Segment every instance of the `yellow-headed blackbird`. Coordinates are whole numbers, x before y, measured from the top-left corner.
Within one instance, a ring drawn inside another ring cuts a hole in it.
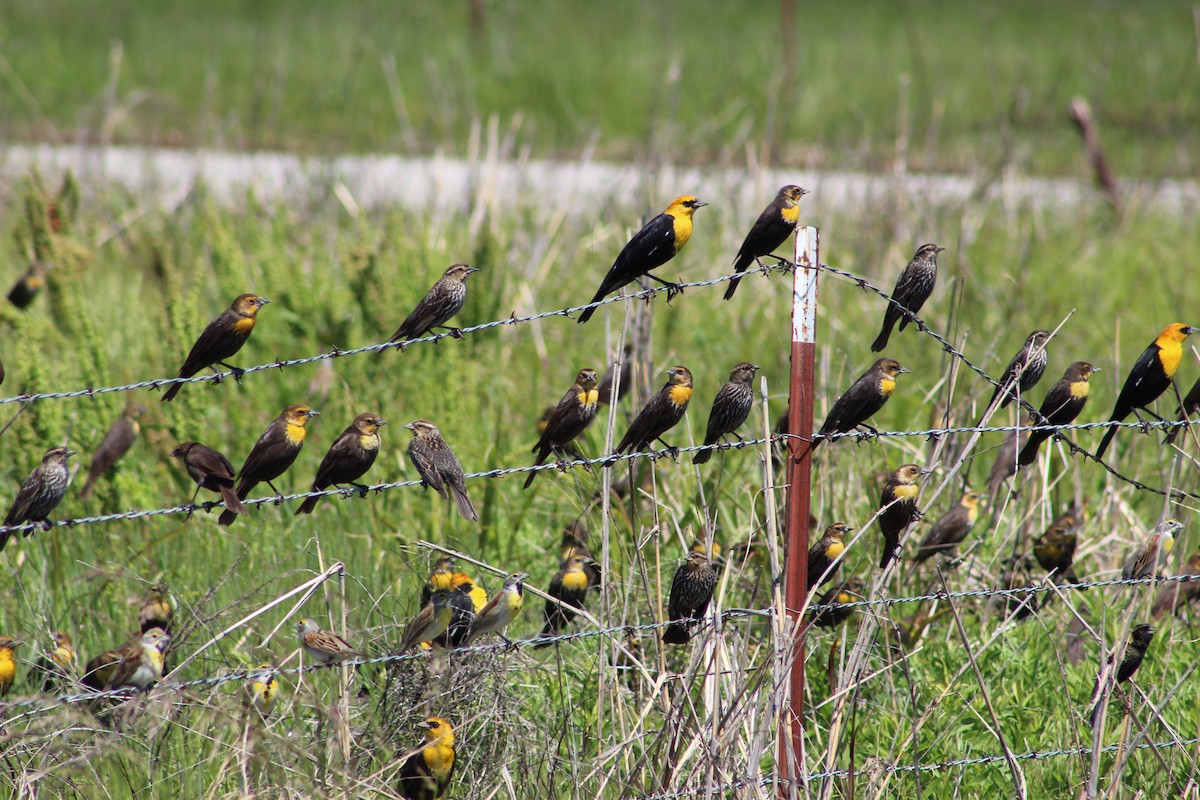
[[[1139,357],[1130,372],[1116,402],[1110,421],[1121,422],[1131,413],[1137,414],[1137,408],[1149,411],[1148,407],[1170,386],[1182,359],[1184,338],[1200,329],[1180,323],[1172,323],[1166,327]],[[1111,426],[1106,432],[1096,453],[1097,458],[1102,458],[1118,429]]]
[[[416,420],[405,426],[414,433],[406,453],[417,470],[424,486],[432,488],[443,498],[447,498],[447,488],[452,496],[460,514],[467,520],[477,521],[479,517],[467,493],[464,471],[459,461],[434,424],[426,420]]]
[[[12,533],[8,528],[29,522],[40,523],[49,528],[49,516],[65,496],[70,479],[66,461],[76,452],[66,447],[53,447],[44,454],[41,464],[34,469],[22,484],[15,499],[6,516],[3,529],[0,529],[0,552],[4,548]],[[32,531],[27,529],[24,534],[27,538]]]
[[[449,627],[452,617],[451,597],[452,593],[449,589],[440,589],[433,592],[428,603],[424,604],[419,613],[408,623],[398,652],[403,653],[423,642],[430,642],[444,634]]]
[[[1150,624],[1139,624],[1133,629],[1127,642],[1121,662],[1116,670],[1115,684],[1121,684],[1129,681],[1139,668],[1143,661],[1150,643],[1156,631]],[[1098,676],[1092,694],[1093,709],[1090,718],[1093,729],[1097,724],[1103,704],[1100,675]],[[1107,659],[1108,668],[1111,669],[1115,655],[1115,650]]]
[[[379,428],[387,424],[386,420],[371,412],[364,412],[356,417],[348,428],[341,433],[328,450],[318,468],[311,491],[322,491],[331,486],[351,484],[365,497],[366,487],[356,483],[372,466],[378,454],[381,442]],[[312,513],[321,497],[307,497],[297,511],[296,515]]]
[[[893,326],[899,321],[899,330],[903,331],[932,294],[937,280],[937,254],[946,249],[935,244],[924,244],[919,247],[913,257],[900,274],[886,309],[881,331],[871,347],[872,352],[879,352],[887,346]]]
[[[448,721],[439,717],[430,717],[420,724],[426,729],[424,746],[406,760],[400,772],[398,794],[407,800],[440,800],[446,796],[455,766],[455,739],[452,727]]]
[[[845,537],[854,530],[842,522],[837,522],[827,528],[821,538],[809,548],[807,566],[807,589],[810,593],[814,588],[831,580],[836,576],[842,562],[833,563],[845,551]],[[834,569],[829,569],[832,564]]]
[[[20,643],[11,636],[0,636],[0,698],[6,697],[15,682],[16,668],[15,652]]]
[[[920,563],[937,554],[954,555],[957,551],[957,545],[961,543],[974,526],[979,514],[980,507],[986,504],[986,500],[981,494],[971,491],[966,491],[955,506],[933,524],[920,543],[913,559],[916,563]]]
[[[434,565],[422,589],[420,601],[422,607],[428,604],[434,592],[441,590],[449,590],[453,588],[452,581],[456,567],[454,559],[450,557],[441,557]]]
[[[721,387],[714,399],[707,425],[705,438],[703,444],[707,446],[713,445],[727,435],[735,435],[741,442],[741,437],[736,435],[736,431],[747,419],[753,404],[753,392],[752,381],[758,366],[748,362],[741,362],[734,367],[730,374],[728,382]],[[693,464],[701,464],[707,462],[711,457],[713,450],[701,450],[694,455]]]
[[[236,354],[246,342],[254,329],[257,315],[261,307],[269,303],[267,299],[254,294],[242,294],[235,299],[230,307],[210,322],[195,343],[177,374],[177,378],[190,378],[203,369],[211,368],[213,364],[220,364],[233,372],[235,379],[240,379],[241,370],[225,363],[225,360]],[[172,400],[185,384],[175,383],[170,386],[161,398],[163,402]]]
[[[1200,410],[1200,377],[1189,390],[1183,399],[1178,410],[1178,421],[1182,422],[1187,421],[1189,417],[1195,417]],[[1167,444],[1173,443],[1179,434],[1186,426],[1171,428],[1166,439]],[[2,368],[0,368],[0,380],[2,380]]]
[[[169,587],[164,583],[157,583],[149,587],[145,598],[138,612],[139,630],[144,633],[152,628],[160,628],[169,635],[173,619],[173,609],[170,598]]]
[[[635,451],[647,449],[656,439],[671,451],[671,447],[659,438],[682,420],[693,392],[693,374],[684,366],[675,366],[667,371],[668,381],[648,402],[631,424],[627,432],[614,450],[617,455],[631,449]]]
[[[1048,392],[1040,407],[1038,416],[1033,423],[1038,426],[1054,425],[1059,426],[1071,424],[1085,406],[1089,395],[1091,375],[1101,370],[1088,362],[1073,362],[1064,373],[1062,377]],[[1031,430],[1027,441],[1018,457],[1018,463],[1022,466],[1028,466],[1034,462],[1042,442],[1054,435],[1054,430]]]
[[[668,603],[668,616],[670,623],[664,630],[662,641],[667,644],[687,644],[691,637],[690,627],[692,623],[702,620],[706,613],[718,581],[718,574],[705,554],[693,551],[688,553],[686,559],[677,569],[672,580]]]
[[[598,403],[604,405],[619,401],[628,394],[632,384],[633,356],[634,348],[632,344],[626,344],[623,357],[620,362],[620,381],[616,398],[613,400],[613,388],[617,372],[611,364],[597,385]]]
[[[30,674],[31,681],[38,690],[45,692],[52,692],[68,686],[73,682],[75,654],[71,638],[66,632],[51,632],[53,646],[44,651]]]
[[[916,483],[917,479],[928,472],[915,464],[906,464],[894,471],[888,479],[882,492],[878,521],[884,540],[884,546],[880,561],[880,568],[884,569],[898,553],[899,537],[907,527],[919,519],[921,514],[917,504],[921,487]]]
[[[9,301],[18,309],[25,309],[30,305],[47,282],[47,273],[52,268],[51,264],[40,261],[34,261],[25,271],[11,288],[7,296]]]
[[[723,299],[729,300],[734,294],[741,279],[740,273],[745,272],[752,262],[758,262],[761,257],[769,256],[793,234],[799,219],[798,201],[809,191],[795,185],[784,185],[774,199],[761,213],[745,238],[734,261],[734,271],[739,275],[731,279]],[[790,258],[783,260],[790,263]]]
[[[171,457],[182,459],[189,475],[198,484],[190,503],[194,506],[196,498],[202,488],[222,495],[228,509],[235,513],[248,514],[247,510],[238,497],[234,489],[234,473],[232,465],[226,457],[218,451],[196,442],[183,442],[170,453]]]
[[[520,612],[523,606],[524,581],[529,577],[527,572],[517,572],[507,575],[502,587],[483,609],[479,611],[471,625],[466,641],[468,645],[484,633],[494,632],[508,644],[513,644],[504,635],[504,631]]]
[[[694,537],[688,551],[698,552],[702,553],[715,562],[722,559],[722,546],[715,539],[711,542],[711,546],[705,543],[705,538],[698,536]]]
[[[1052,524],[1046,531],[1034,540],[1033,551],[1036,560],[1043,569],[1053,572],[1053,581],[1058,584],[1073,584],[1080,582],[1073,570],[1073,561],[1077,545],[1077,532],[1066,525]]]
[[[532,450],[537,456],[534,466],[542,465],[551,452],[561,452],[587,428],[596,415],[598,399],[597,378],[594,370],[585,368],[579,372],[572,387],[566,392],[547,419],[547,425]],[[528,475],[523,487],[527,489],[538,473],[534,471]]]
[[[590,587],[598,589],[601,585],[601,571],[600,566],[595,560],[586,542],[588,532],[582,523],[576,522],[565,527],[560,542],[560,569],[574,556],[584,557],[584,570],[587,574]]]
[[[876,361],[833,405],[812,445],[813,450],[830,435],[850,432],[861,426],[876,434],[876,430],[865,421],[883,407],[895,389],[897,375],[910,372],[898,362],[889,358],[881,358]]]
[[[1174,612],[1186,605],[1200,596],[1200,580],[1188,581],[1171,581],[1166,583],[1156,596],[1152,609],[1152,615],[1157,618],[1168,612]],[[1182,569],[1178,572],[1176,576],[1185,576],[1200,577],[1200,550],[1192,554]]]
[[[465,302],[467,293],[466,281],[469,275],[480,270],[474,267],[459,263],[451,265],[402,323],[389,342],[402,342],[422,337],[436,328],[441,327],[460,311]],[[461,332],[456,328],[450,328],[450,332],[457,338],[461,338]]]
[[[282,496],[272,482],[290,468],[302,449],[306,436],[306,426],[311,418],[319,416],[318,412],[304,405],[289,405],[268,425],[255,444],[243,464],[239,473],[236,494],[243,501],[260,482],[265,482],[277,495]],[[228,509],[220,515],[219,524],[230,525],[237,516]]]
[[[1032,423],[1032,419],[1027,415],[1022,415],[1019,427],[1010,431],[996,451],[996,457],[987,479],[987,497],[993,501],[997,499],[999,490],[1004,481],[1016,474],[1018,469],[1017,458],[1019,449],[1028,438],[1028,428]]]
[[[258,665],[256,669],[248,673],[245,685],[245,700],[248,705],[264,717],[269,716],[276,702],[279,691],[279,682],[276,667],[272,664],[267,662]]]
[[[1122,580],[1132,580],[1148,578],[1157,574],[1157,567],[1172,551],[1175,543],[1174,534],[1183,528],[1183,524],[1174,519],[1168,519],[1160,522],[1147,538],[1145,542],[1134,551],[1125,562],[1122,571]]]
[[[449,623],[445,632],[432,640],[432,643],[444,647],[457,647],[464,644],[476,614],[487,605],[487,595],[483,588],[475,584],[471,577],[461,572],[456,572],[453,577],[453,585],[447,600],[451,614]]]
[[[699,208],[707,204],[690,195],[676,197],[665,211],[648,222],[625,246],[617,257],[591,302],[596,303],[608,295],[644,275],[668,288],[668,302],[683,289],[678,285],[661,279],[649,272],[674,258],[691,237],[693,226],[693,214]],[[579,324],[587,322],[595,312],[596,307],[585,309],[578,319]]]
[[[321,629],[314,620],[305,618],[297,622],[294,626],[306,658],[310,663],[321,664],[337,663],[353,658],[365,658],[364,654],[355,650],[345,639],[330,631]]]
[[[80,500],[86,500],[90,495],[96,482],[101,477],[112,469],[118,460],[125,456],[134,443],[140,432],[140,426],[138,419],[146,410],[146,406],[134,403],[128,406],[123,414],[110,427],[94,454],[88,469],[88,477],[84,486],[80,493]]]
[[[577,615],[571,608],[583,609],[589,585],[589,581],[585,566],[585,559],[580,556],[573,556],[560,569],[552,579],[547,591],[550,596],[560,601],[562,606],[547,599],[544,610],[545,622],[539,636],[544,637],[554,637]],[[546,647],[554,642],[542,642],[535,647]]]
[[[1040,381],[1047,367],[1048,355],[1045,346],[1051,334],[1045,330],[1035,330],[1027,338],[1022,348],[1009,363],[998,382],[988,406],[989,408],[1003,393],[1003,398],[998,408],[1004,409],[1020,395],[1024,395]]]
[[[822,608],[814,609],[811,614],[811,624],[817,627],[835,627],[848,620],[853,613],[853,608],[845,608],[839,605],[858,602],[864,599],[865,586],[862,580],[855,578],[849,578],[830,588],[819,598],[818,603]]]
[[[81,680],[83,684],[98,691],[118,689],[126,686],[141,689],[149,688],[162,677],[164,662],[163,654],[170,642],[170,637],[160,628],[150,628],[136,641],[125,645],[118,649],[101,653],[89,661]]]

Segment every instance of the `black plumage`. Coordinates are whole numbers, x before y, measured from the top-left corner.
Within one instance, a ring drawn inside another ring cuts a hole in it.
[[[236,493],[239,500],[245,500],[253,489],[261,482],[265,482],[279,495],[272,482],[290,468],[301,451],[306,437],[306,425],[311,418],[319,416],[318,412],[305,405],[291,405],[284,409],[266,428],[250,451],[239,473]],[[218,519],[221,525],[231,525],[237,516],[227,508]]]
[[[223,362],[237,353],[248,339],[254,329],[259,309],[271,301],[257,295],[247,293],[237,296],[229,307],[210,322],[194,344],[177,374],[178,378],[190,378],[203,369],[219,363],[233,371],[236,380],[240,375],[241,371]],[[170,386],[162,397],[163,403],[172,400],[183,387],[184,383],[175,383]]]
[[[916,479],[927,472],[915,464],[907,464],[900,467],[891,474],[882,491],[878,521],[884,540],[884,546],[880,561],[880,568],[885,569],[891,561],[898,554],[900,534],[921,517],[917,502],[921,491]]]
[[[140,432],[140,426],[138,419],[146,410],[145,406],[138,404],[131,404],[109,429],[94,454],[88,470],[88,477],[80,494],[80,499],[85,500],[90,496],[95,484],[101,477],[112,469],[115,465],[131,448]]]
[[[787,240],[795,230],[799,217],[797,204],[808,191],[796,185],[784,185],[774,199],[761,213],[743,241],[734,262],[734,271],[739,274],[731,279],[723,298],[727,300],[733,296],[741,279],[741,275],[751,264],[762,257],[770,255]]]
[[[1035,426],[1063,426],[1073,422],[1086,405],[1090,389],[1089,377],[1100,369],[1086,362],[1074,362],[1067,369],[1060,380],[1049,390],[1040,407],[1038,417],[1034,419]],[[1054,435],[1054,430],[1030,430],[1028,440],[1018,456],[1018,465],[1027,466],[1035,461],[1042,442]]]
[[[911,371],[893,359],[880,357],[863,375],[858,378],[834,404],[825,419],[819,432],[820,436],[813,441],[812,446],[814,450],[832,434],[851,432],[861,425],[874,433],[878,432],[865,422],[884,406],[895,389],[897,376]]]
[[[340,434],[328,450],[318,468],[311,491],[322,491],[333,485],[351,484],[365,494],[365,488],[355,483],[369,470],[377,457],[381,442],[379,428],[388,423],[376,414],[365,412],[356,417],[349,427]],[[296,515],[312,513],[320,499],[319,495],[307,498],[297,510]]]
[[[200,490],[205,489],[221,495],[228,509],[234,513],[248,514],[247,510],[238,497],[234,489],[235,474],[231,463],[223,454],[216,450],[196,442],[183,442],[171,451],[171,457],[182,459],[189,475],[197,484],[197,488],[190,502],[193,506]]]
[[[578,373],[574,383],[563,396],[548,416],[545,428],[532,451],[538,455],[533,465],[542,465],[552,452],[565,453],[565,448],[584,431],[596,416],[599,394],[597,387],[597,377],[594,370],[585,368]],[[522,488],[529,487],[539,472],[534,471],[529,474]]]
[[[646,449],[656,440],[661,441],[661,436],[682,420],[693,392],[693,378],[691,372],[684,366],[675,366],[668,370],[668,382],[648,402],[631,424],[629,429],[613,451],[617,454],[630,450],[636,451]]]
[[[718,580],[718,575],[706,554],[692,550],[676,571],[672,581],[668,604],[668,617],[670,621],[662,636],[662,641],[667,644],[687,644],[691,639],[690,626],[692,622],[702,620],[707,610]]]

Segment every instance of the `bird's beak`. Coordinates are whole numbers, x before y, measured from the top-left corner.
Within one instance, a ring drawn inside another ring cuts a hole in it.
[[[898,372],[902,374],[906,373],[910,373],[912,371],[908,368],[903,366],[899,366],[898,368]]]
[[[939,246],[935,248],[935,252],[941,252],[946,250],[946,248],[944,247]]]
[[[480,268],[469,266],[467,272],[468,270],[468,274],[474,273],[480,271]]]
[[[698,208],[709,205],[707,203],[699,200],[695,200],[693,204],[693,208]]]
[[[271,301],[264,297],[259,297],[257,303],[260,307],[270,303]]]
[[[316,417],[321,415],[318,411],[311,409],[304,413],[306,417],[311,418]]]
[[[1091,371],[1094,373],[1098,373],[1099,372],[1103,370],[1101,368],[1097,366],[1093,366]]]
[[[69,457],[77,454],[77,451],[74,450],[66,447],[65,454]]]
[[[389,423],[384,419],[378,418],[376,422],[376,427],[381,427],[386,425]],[[410,426],[405,426],[408,427]]]
[[[803,188],[800,188],[800,196],[803,196],[811,193],[811,191]]]
[[[1185,335],[1190,335],[1197,332],[1200,332],[1200,328],[1193,326],[1186,326],[1184,330],[1185,330]]]

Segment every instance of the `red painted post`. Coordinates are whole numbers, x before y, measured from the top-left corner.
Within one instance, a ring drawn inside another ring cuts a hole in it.
[[[802,747],[803,705],[805,680],[802,608],[807,598],[807,557],[809,538],[811,460],[811,437],[813,428],[815,345],[819,251],[819,228],[802,226],[797,228],[792,319],[791,367],[788,412],[787,516],[785,541],[786,555],[784,601],[795,640],[789,682],[789,694],[779,728],[779,760],[786,783],[779,796],[799,797],[803,794],[798,790],[803,774]]]

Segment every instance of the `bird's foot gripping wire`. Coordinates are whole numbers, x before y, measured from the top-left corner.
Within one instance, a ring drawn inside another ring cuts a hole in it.
[[[684,291],[683,286],[678,283],[664,282],[663,283],[667,290],[667,301],[668,306],[676,296],[683,294]]]
[[[768,279],[771,277],[771,272],[776,270],[786,274],[794,274],[797,268],[797,264],[790,259],[776,254],[769,254],[764,257],[775,259],[776,263],[772,266],[767,266],[762,263],[761,257],[755,258],[758,265],[766,270],[765,275]]]
[[[245,372],[245,370],[228,364],[224,362],[217,362],[229,370],[236,383],[240,384],[241,379]],[[214,382],[219,383],[220,381],[220,377]]]
[[[879,436],[878,430],[871,426],[864,424],[860,424],[856,429],[857,434],[856,443],[867,441],[877,440]]]

